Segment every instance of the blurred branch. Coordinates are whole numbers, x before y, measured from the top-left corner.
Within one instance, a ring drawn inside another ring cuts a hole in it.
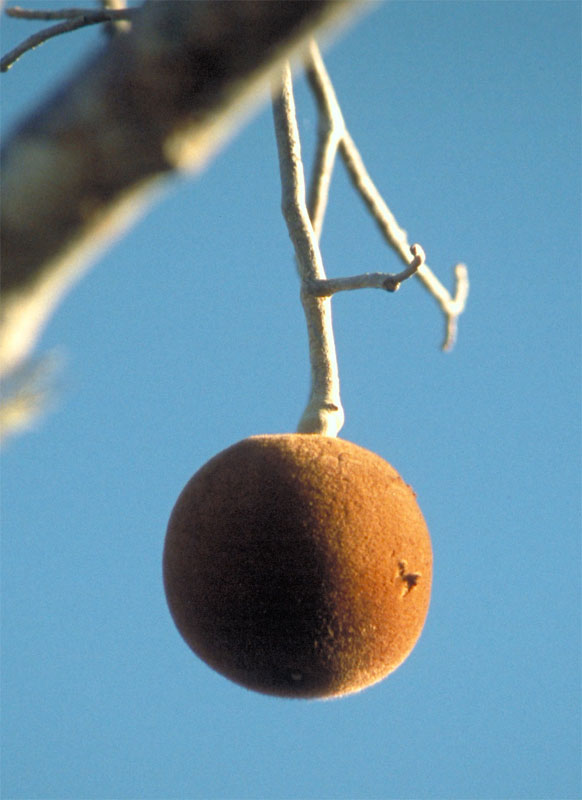
[[[105,32],[108,36],[126,33],[131,29],[130,15],[128,19],[120,18],[114,19],[104,27]],[[100,4],[104,10],[121,11],[127,9],[127,0],[100,0]]]
[[[96,255],[118,235],[137,214],[161,179],[181,169],[200,169],[260,97],[284,61],[294,55],[303,56],[310,36],[346,16],[355,4],[347,0],[284,0],[275,4],[258,0],[212,2],[208,0],[151,0],[135,11],[129,34],[114,37],[7,138],[2,151],[2,253],[3,283],[0,329],[0,372],[14,369],[26,358],[58,302]]]
[[[309,208],[314,228],[319,236],[323,222],[331,176],[338,151],[341,156],[354,186],[360,194],[386,240],[407,266],[411,268],[411,253],[415,259],[414,249],[419,245],[409,245],[406,231],[400,226],[376,187],[348,130],[330,78],[316,43],[310,42],[307,76],[318,106],[320,119],[319,126],[319,140],[311,188]],[[422,262],[413,271],[440,306],[445,316],[446,331],[442,347],[445,351],[452,349],[456,338],[458,316],[464,311],[469,289],[468,271],[465,265],[459,264],[455,267],[456,287],[453,297],[425,263],[423,253]],[[354,284],[355,278],[328,281],[328,287],[335,291],[354,288],[388,288],[380,277],[382,273],[374,273],[375,277],[356,276],[358,280]]]
[[[10,437],[32,427],[41,413],[45,412],[50,401],[54,395],[54,377],[61,360],[52,353],[36,358],[32,358],[12,372],[9,377],[4,377],[2,381],[2,395],[0,403],[0,440],[2,444]]]

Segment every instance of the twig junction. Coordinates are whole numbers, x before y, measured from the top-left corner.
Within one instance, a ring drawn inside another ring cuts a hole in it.
[[[327,194],[337,153],[341,156],[353,185],[359,193],[384,237],[406,265],[410,266],[411,247],[405,230],[400,226],[376,187],[348,130],[330,78],[316,43],[313,39],[310,43],[307,76],[316,100],[320,117],[320,140],[316,156],[315,173],[312,181],[310,197],[310,207],[315,230],[320,233],[327,200]],[[464,264],[458,264],[455,268],[456,287],[453,297],[424,262],[414,272],[424,286],[435,299],[444,313],[446,326],[442,350],[451,350],[455,342],[458,318],[465,308],[469,290],[468,270]],[[372,288],[386,288],[380,279],[372,279],[363,285]],[[340,288],[362,288],[356,285],[352,287],[346,284]]]

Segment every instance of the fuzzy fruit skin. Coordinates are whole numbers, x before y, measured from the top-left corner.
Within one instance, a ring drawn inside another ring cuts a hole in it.
[[[429,607],[432,573],[432,551],[428,530],[413,491],[392,467],[378,455],[344,440],[312,434],[284,434],[252,436],[226,449],[207,462],[186,484],[171,514],[164,548],[163,567],[166,596],[176,626],[194,652],[221,674],[250,689],[267,694],[297,698],[328,698],[358,691],[384,678],[406,659],[421,633]]]

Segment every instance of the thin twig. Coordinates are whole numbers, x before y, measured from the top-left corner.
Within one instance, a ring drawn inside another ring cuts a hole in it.
[[[298,432],[336,436],[343,424],[344,414],[341,404],[337,360],[332,326],[330,298],[315,297],[306,288],[311,281],[325,280],[326,276],[316,236],[311,223],[305,199],[305,184],[290,68],[288,63],[284,68],[281,88],[277,85],[273,108],[282,187],[282,210],[295,251],[302,285],[301,298],[307,323],[311,369],[311,389],[308,404],[298,426]]]
[[[321,233],[328,200],[332,174],[341,138],[334,126],[329,125],[324,117],[320,116],[320,121],[318,139],[318,145],[314,164],[310,188],[308,209],[315,234],[319,241]]]
[[[129,20],[132,12],[128,9],[119,11],[112,10],[87,12],[77,9],[77,11],[81,11],[81,15],[70,18],[68,14],[64,21],[36,33],[29,37],[8,53],[0,61],[0,72],[6,72],[25,53],[37,47],[53,37],[79,29],[86,26],[119,20]],[[34,19],[42,17],[25,17],[30,19]],[[33,12],[47,14],[52,12]],[[14,11],[14,8],[6,11]]]
[[[309,212],[316,237],[320,238],[329,195],[329,189],[339,145],[345,132],[345,124],[330,81],[326,92],[320,90],[320,82],[312,65],[307,67],[307,77],[313,92],[317,95],[319,109],[318,138],[318,143],[312,175],[309,197]],[[311,40],[309,48],[311,63],[318,58],[319,51],[315,41]]]
[[[406,231],[400,226],[373,182],[366,168],[359,152],[351,136],[346,130],[339,147],[340,153],[352,182],[359,193],[386,240],[399,256],[404,263],[408,263],[410,248]]]
[[[39,10],[27,9],[16,6],[12,6],[5,9],[6,16],[27,20],[41,20],[70,19],[95,13],[95,8],[67,8],[55,10]]]
[[[309,55],[308,78],[316,100],[320,116],[325,121],[320,123],[320,129],[325,131],[327,139],[334,142],[338,141],[337,147],[353,184],[361,196],[385,239],[405,264],[409,266],[411,249],[406,232],[398,223],[369,175],[359,152],[347,128],[331,81],[316,43],[311,41]],[[468,272],[464,264],[455,267],[456,284],[454,297],[444,286],[424,262],[414,273],[438,303],[445,316],[446,330],[442,350],[450,350],[455,342],[458,316],[464,311],[469,290]],[[335,150],[332,157],[328,156],[326,169],[330,172],[323,178],[318,175],[313,184],[313,193],[317,196],[319,185],[329,186]],[[321,228],[323,213],[317,205],[319,230]],[[324,159],[318,159],[317,165],[320,169]],[[311,207],[316,208],[315,202]]]
[[[382,272],[366,273],[349,277],[312,281],[308,285],[308,291],[317,297],[328,297],[340,291],[352,290],[368,288],[383,289],[390,292],[394,292],[398,290],[402,282],[414,275],[424,262],[424,252],[419,244],[415,244],[411,248],[414,257],[411,263],[402,272],[395,274]]]

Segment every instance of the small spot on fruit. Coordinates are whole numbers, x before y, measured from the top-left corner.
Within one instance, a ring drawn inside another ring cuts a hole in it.
[[[408,564],[406,560],[398,561],[399,571],[397,576],[404,584],[401,593],[401,597],[406,596],[418,583],[419,578],[421,577],[421,573],[413,572],[408,572]]]

